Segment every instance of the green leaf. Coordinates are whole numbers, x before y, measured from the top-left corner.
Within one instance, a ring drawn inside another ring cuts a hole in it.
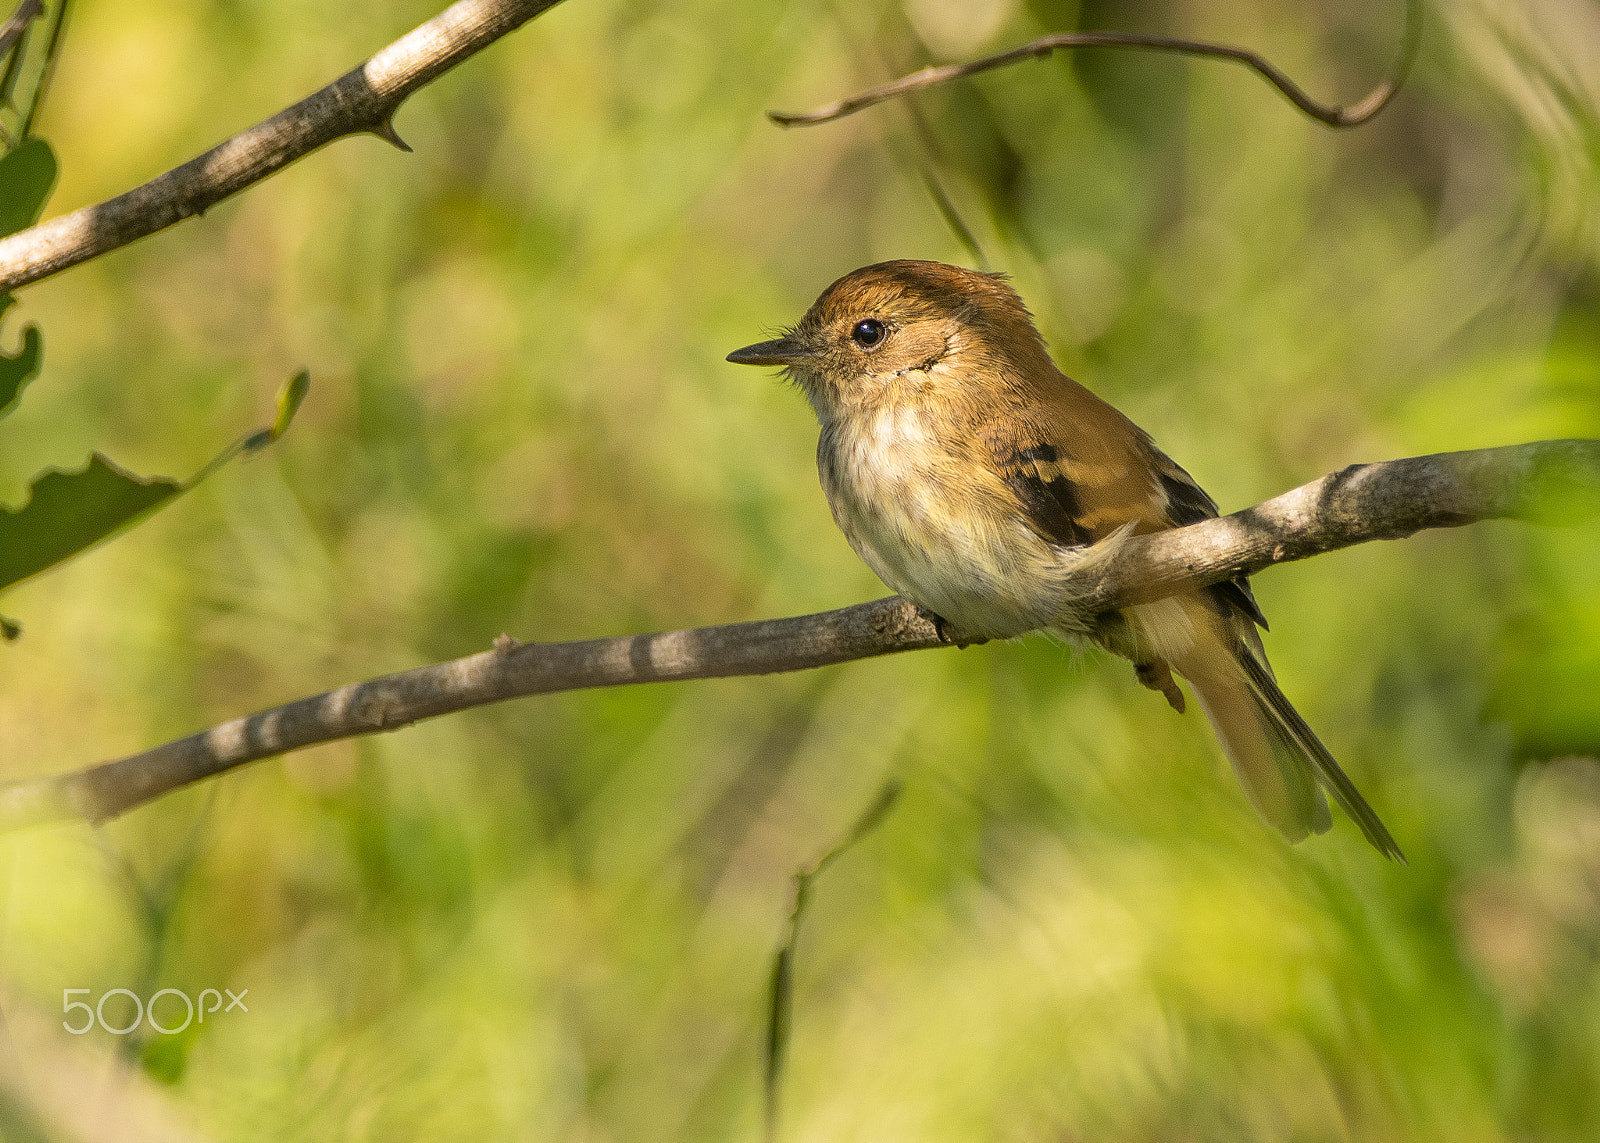
[[[74,472],[49,469],[32,482],[29,499],[16,509],[0,508],[0,591],[92,546],[188,490],[233,457],[280,437],[309,388],[308,374],[303,371],[286,384],[279,396],[278,413],[273,426],[249,435],[227,447],[186,483],[163,477],[141,477],[122,469],[98,452],[92,455],[84,469]],[[6,631],[5,638],[14,638],[14,629]]]
[[[236,446],[237,450],[249,455],[276,441],[285,433],[309,390],[309,371],[303,369],[280,389],[277,399],[277,413],[273,424],[242,439]],[[231,459],[233,452],[224,452],[212,461],[210,466],[196,477],[196,481],[203,478],[210,470]]]
[[[0,238],[32,226],[39,218],[55,184],[58,172],[57,161],[49,144],[40,138],[30,138],[0,158]]]
[[[273,425],[270,430],[270,440],[275,441],[285,433],[309,390],[309,370],[302,369],[280,391],[278,398],[278,411]]]
[[[33,481],[30,499],[17,509],[0,509],[0,588],[7,587],[63,560],[101,540],[139,516],[177,495],[184,485],[163,477],[141,478],[117,466],[99,453],[94,453],[85,468],[74,473],[50,469]]]
[[[4,416],[13,408],[24,385],[38,373],[42,358],[42,336],[36,326],[30,325],[23,331],[23,344],[21,349],[14,357],[0,352],[0,416]],[[0,296],[0,316],[15,302],[10,295]]]

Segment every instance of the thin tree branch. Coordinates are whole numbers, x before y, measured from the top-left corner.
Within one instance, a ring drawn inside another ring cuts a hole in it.
[[[794,893],[785,938],[776,955],[770,980],[764,1084],[764,1138],[769,1143],[777,1140],[780,1095],[786,1068],[793,1016],[794,971],[802,922],[806,914],[815,881],[837,860],[879,826],[895,805],[903,790],[901,780],[890,779],[863,812],[851,830],[821,857],[796,872],[794,879]]]
[[[19,140],[24,141],[30,138],[35,120],[51,84],[59,58],[60,48],[71,0],[59,0],[55,18],[47,45],[44,60],[19,131]]]
[[[1519,519],[1542,524],[1571,524],[1600,515],[1600,440],[1569,439],[1438,454],[1351,466],[1239,512],[1182,529],[1132,538],[1104,567],[1096,584],[1082,596],[1090,610],[1104,611],[1161,598],[1188,584],[1207,584],[1373,540],[1403,539],[1425,529],[1460,526],[1492,519]]]
[[[897,596],[816,615],[556,644],[522,643],[503,635],[489,651],[360,682],[288,703],[122,759],[54,777],[24,781],[0,789],[0,828],[66,818],[103,821],[169,791],[250,762],[315,744],[397,728],[423,719],[516,697],[595,687],[795,671],[880,655],[947,645],[927,615]],[[1562,440],[1355,465],[1227,517],[1127,540],[1117,556],[1103,563],[1083,592],[1093,609],[1108,610],[1161,597],[1183,586],[1204,584],[1371,540],[1403,538],[1417,531],[1506,517],[1559,523],[1600,512],[1600,440]]]
[[[0,240],[0,294],[60,272],[193,216],[330,142],[349,135],[371,133],[409,151],[392,126],[393,115],[408,96],[480,50],[555,5],[560,0],[460,0],[339,79],[291,107],[135,189],[100,204],[80,209]]]
[[[1423,0],[1407,0],[1405,30],[1400,54],[1393,76],[1379,84],[1369,95],[1348,108],[1323,103],[1310,96],[1282,70],[1255,51],[1224,44],[1162,36],[1108,31],[1051,34],[1002,52],[965,63],[930,67],[807,112],[789,113],[769,111],[767,116],[780,127],[807,126],[833,121],[890,99],[1032,58],[1044,58],[1058,50],[1084,48],[1131,48],[1219,59],[1243,65],[1262,77],[1303,113],[1332,128],[1359,126],[1381,112],[1402,86],[1420,48]]]
[[[13,108],[12,96],[27,48],[28,31],[33,21],[43,15],[44,9],[41,0],[22,0],[12,14],[0,27],[0,57],[6,57],[4,72],[0,72],[0,107]],[[0,136],[8,148],[13,144],[9,133],[0,132]]]
[[[21,35],[30,22],[43,14],[44,9],[41,0],[21,0],[17,7],[0,27],[0,55],[4,54]]]

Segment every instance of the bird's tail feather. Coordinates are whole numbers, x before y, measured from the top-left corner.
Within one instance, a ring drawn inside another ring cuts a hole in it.
[[[1323,791],[1327,791],[1379,852],[1403,863],[1405,859],[1392,836],[1320,740],[1279,689],[1268,667],[1252,650],[1242,645],[1226,656],[1237,669],[1218,669],[1217,656],[1191,670],[1178,669],[1187,677],[1252,803],[1265,819],[1293,843],[1330,828],[1331,817]]]

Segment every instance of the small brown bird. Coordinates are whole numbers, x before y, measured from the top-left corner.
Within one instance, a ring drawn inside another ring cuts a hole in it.
[[[934,614],[955,639],[1005,638],[1041,628],[1089,641],[1134,662],[1137,678],[1182,713],[1186,702],[1172,674],[1188,680],[1256,810],[1292,843],[1331,826],[1326,789],[1382,854],[1404,860],[1395,841],[1330,753],[1279,690],[1255,627],[1267,627],[1245,576],[1110,614],[1091,614],[1074,596],[1073,573],[1113,550],[1125,537],[1189,524],[1218,515],[1214,501],[1135,424],[1056,368],[1022,301],[1002,277],[933,262],[901,260],[867,266],[831,284],[795,327],[780,337],[732,352],[730,363],[782,366],[808,397],[821,423],[817,465],[832,514],[855,551],[890,587]]]

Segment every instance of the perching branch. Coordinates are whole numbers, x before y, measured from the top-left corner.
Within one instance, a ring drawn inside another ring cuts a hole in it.
[[[169,791],[249,762],[308,746],[404,726],[419,720],[511,698],[585,688],[793,671],[945,644],[930,618],[902,598],[892,598],[802,617],[555,644],[522,643],[503,635],[490,651],[359,682],[273,708],[149,750],[87,769],[0,787],[0,828],[67,818],[103,821]],[[1204,584],[1371,540],[1402,538],[1420,530],[1508,517],[1548,522],[1600,512],[1600,440],[1562,440],[1355,465],[1228,517],[1132,539],[1099,569],[1085,593],[1093,608],[1108,610],[1158,598],[1183,586]]]
[[[1415,59],[1420,44],[1423,0],[1407,0],[1405,31],[1395,73],[1355,105],[1345,108],[1322,103],[1309,95],[1284,72],[1255,51],[1224,44],[1162,36],[1107,31],[1050,34],[1009,50],[966,63],[930,67],[808,112],[799,113],[767,112],[769,118],[782,127],[807,126],[833,121],[889,99],[1032,58],[1044,58],[1058,50],[1092,47],[1132,48],[1219,59],[1243,65],[1262,77],[1303,113],[1332,128],[1359,126],[1380,112],[1400,89]]]
[[[392,126],[393,115],[408,96],[499,38],[555,5],[559,0],[461,0],[374,55],[362,65],[302,101],[195,158],[118,197],[48,221],[0,240],[0,295],[106,253],[199,213],[328,143],[352,134],[371,133],[409,151]]]

